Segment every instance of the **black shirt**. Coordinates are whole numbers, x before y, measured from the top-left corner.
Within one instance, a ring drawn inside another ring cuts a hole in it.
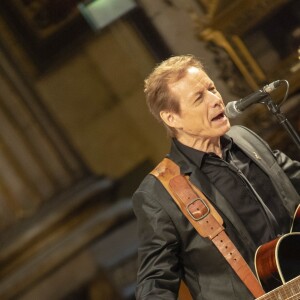
[[[248,157],[227,135],[221,137],[221,142],[223,159],[212,153],[208,153],[202,152],[184,145],[175,139],[174,141],[179,150],[207,176],[212,185],[214,185],[236,211],[255,242],[256,247],[273,239],[284,230],[287,230],[289,217],[287,212],[279,200],[276,192],[268,176],[259,168],[257,164]],[[261,159],[256,153],[257,159]]]

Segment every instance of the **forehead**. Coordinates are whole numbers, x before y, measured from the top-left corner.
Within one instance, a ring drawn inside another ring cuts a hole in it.
[[[183,77],[176,81],[169,83],[169,86],[172,91],[178,91],[186,88],[191,89],[199,89],[208,87],[212,82],[212,81],[208,75],[202,69],[192,66],[186,70],[186,74]]]
[[[199,82],[204,84],[209,82],[210,84],[211,80],[207,74],[203,70],[193,66],[187,69],[187,73],[186,76]]]

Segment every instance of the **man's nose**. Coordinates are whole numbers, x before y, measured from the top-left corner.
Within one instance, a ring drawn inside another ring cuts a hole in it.
[[[208,98],[209,104],[213,107],[219,105],[221,105],[223,103],[222,98],[219,93],[214,93],[210,91],[208,91]]]

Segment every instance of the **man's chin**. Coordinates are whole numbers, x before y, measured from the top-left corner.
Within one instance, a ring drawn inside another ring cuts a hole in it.
[[[231,126],[230,122],[228,121],[226,132],[228,132],[230,130]]]
[[[221,129],[220,127],[220,131],[223,133],[220,135],[223,135],[230,130],[231,126],[230,121],[229,123],[229,119],[226,123],[226,124],[223,125]]]

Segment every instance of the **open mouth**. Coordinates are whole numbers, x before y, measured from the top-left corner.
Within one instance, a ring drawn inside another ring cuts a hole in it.
[[[225,116],[224,112],[223,112],[219,114],[213,118],[212,117],[212,121],[217,121],[223,119]]]

